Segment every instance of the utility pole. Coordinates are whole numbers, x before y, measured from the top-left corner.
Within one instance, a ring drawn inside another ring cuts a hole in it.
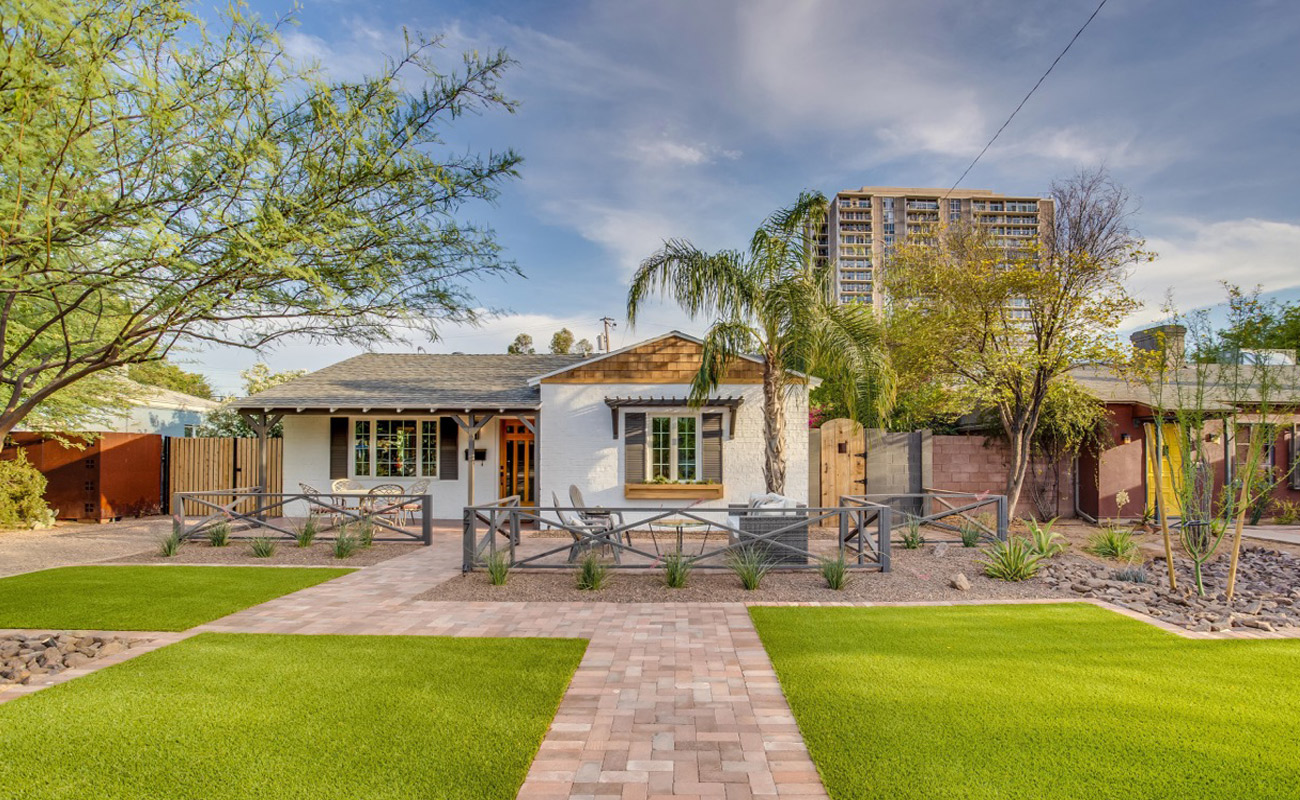
[[[598,320],[604,325],[604,333],[599,342],[603,345],[604,352],[612,352],[612,347],[610,335],[612,328],[616,327],[616,320],[607,316]]]

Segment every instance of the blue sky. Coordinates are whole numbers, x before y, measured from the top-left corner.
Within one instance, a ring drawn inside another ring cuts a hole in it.
[[[602,315],[619,318],[615,346],[677,327],[699,330],[672,308],[651,309],[633,332],[623,321],[626,282],[639,260],[672,235],[711,249],[742,245],[762,217],[809,187],[827,192],[864,185],[950,186],[1096,5],[1094,0],[966,0],[962,2],[793,0],[594,2],[307,2],[284,37],[291,54],[318,60],[340,79],[364,74],[401,47],[403,27],[445,37],[444,63],[456,65],[461,50],[506,48],[517,61],[503,87],[521,108],[458,123],[453,142],[478,149],[512,147],[523,155],[522,178],[506,186],[497,205],[466,209],[466,218],[490,224],[527,279],[481,284],[478,299],[505,314],[479,329],[446,328],[443,339],[384,349],[499,353],[518,331],[527,331],[543,346],[561,325],[594,340]],[[1153,320],[1168,289],[1183,308],[1211,305],[1222,297],[1220,279],[1300,298],[1300,14],[1300,4],[1285,1],[1217,3],[1183,0],[1111,0],[962,186],[1043,195],[1054,178],[1103,163],[1141,205],[1135,223],[1159,258],[1134,272],[1131,288],[1147,305],[1128,325]],[[188,353],[186,366],[207,373],[222,393],[238,390],[238,371],[260,358],[247,351]],[[355,353],[355,348],[296,343],[260,355],[275,369],[318,368]],[[277,0],[251,4],[264,17],[284,16],[291,7]]]

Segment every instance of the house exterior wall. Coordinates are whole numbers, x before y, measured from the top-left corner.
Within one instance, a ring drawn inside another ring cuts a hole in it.
[[[604,399],[611,396],[682,397],[689,395],[689,384],[603,384],[543,383],[541,387],[539,504],[552,505],[552,493],[567,506],[570,484],[579,486],[588,504],[609,507],[724,507],[730,503],[745,503],[751,493],[765,491],[763,474],[764,446],[761,385],[749,384],[723,384],[715,393],[721,397],[743,397],[742,405],[738,406],[734,437],[727,436],[730,421],[724,418],[722,499],[705,501],[665,501],[624,498],[625,472],[622,436],[625,429],[620,411],[619,439],[613,436],[611,412]],[[807,503],[808,470],[807,392],[800,390],[786,396],[786,494]],[[637,408],[633,411],[651,413],[659,409]]]
[[[305,483],[322,492],[328,492],[330,485],[329,471],[330,415],[297,415],[287,414],[283,421],[284,455],[284,486],[286,492],[300,492],[299,483]],[[391,478],[355,477],[356,481],[367,488],[382,484],[394,483],[407,487],[421,480],[428,480],[433,501],[435,519],[460,519],[468,497],[468,468],[462,454],[468,444],[467,434],[461,430],[458,443],[462,458],[457,479],[447,480],[440,478]],[[486,460],[475,465],[475,503],[490,503],[498,498],[498,458],[499,420],[495,419],[488,422],[480,431],[475,447],[486,450]],[[389,418],[393,415],[374,414],[349,417],[349,420]],[[290,511],[299,515],[305,513],[305,503]]]

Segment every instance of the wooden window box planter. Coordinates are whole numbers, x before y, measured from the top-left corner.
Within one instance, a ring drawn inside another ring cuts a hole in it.
[[[713,499],[721,499],[724,495],[724,488],[722,484],[666,484],[644,483],[629,483],[624,486],[624,496],[628,499],[680,500]]]

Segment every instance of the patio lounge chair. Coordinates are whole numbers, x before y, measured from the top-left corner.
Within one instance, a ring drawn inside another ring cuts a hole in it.
[[[610,549],[615,563],[621,563],[620,549],[607,535],[600,535],[612,529],[612,519],[607,517],[589,522],[585,522],[562,508],[557,495],[552,491],[553,503],[561,523],[574,539],[569,551],[568,563],[573,563],[583,554],[597,548]],[[593,534],[593,538],[583,537],[582,532]]]
[[[577,485],[571,484],[569,491],[570,500],[582,522],[591,525],[603,523],[610,527],[623,527],[625,523],[622,512],[603,508],[590,506],[586,503],[581,491]],[[630,531],[624,530],[621,537],[630,545],[631,541]]]
[[[787,528],[784,532],[766,538],[751,546],[761,549],[769,563],[774,566],[807,564],[808,538],[807,512],[799,510],[806,507],[780,495],[752,495],[748,505],[732,505],[728,520],[731,526],[740,530],[729,533],[732,543],[762,536]],[[773,543],[775,542],[791,546],[794,550]]]

